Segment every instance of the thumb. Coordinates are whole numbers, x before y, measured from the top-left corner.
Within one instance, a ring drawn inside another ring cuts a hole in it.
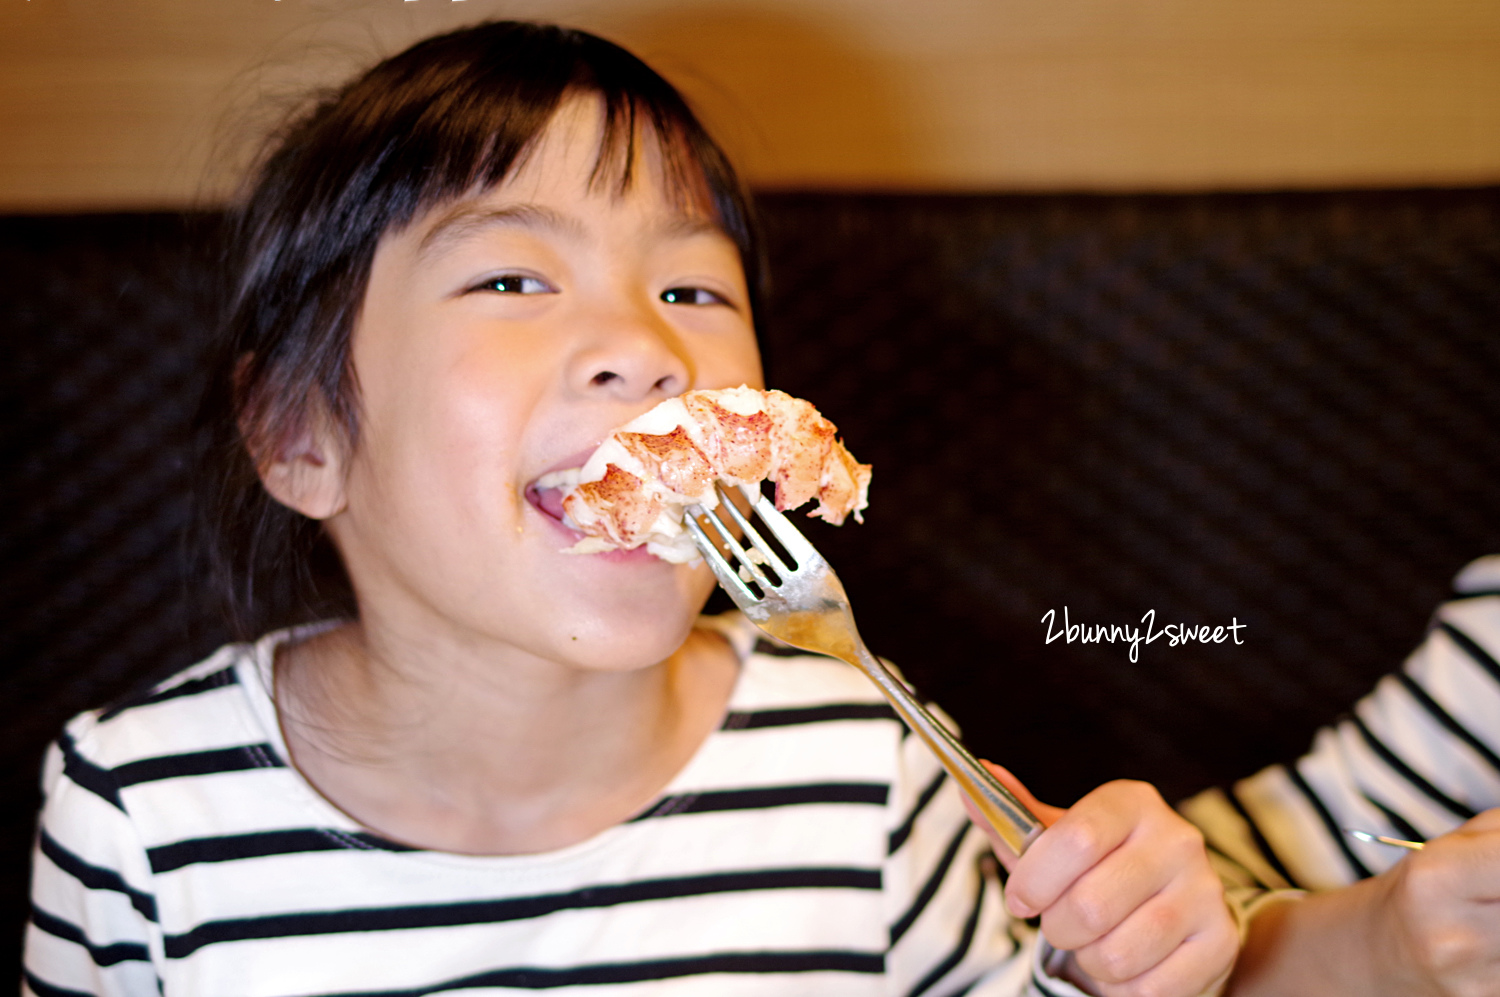
[[[1040,802],[1008,769],[986,760],[981,760],[981,764],[1034,815],[1046,826],[1051,826],[1066,812],[1065,808],[1054,807]],[[986,820],[967,795],[961,794],[961,800],[971,820],[991,841],[995,854],[1008,871],[1012,870],[1019,859],[1006,844],[997,837]]]

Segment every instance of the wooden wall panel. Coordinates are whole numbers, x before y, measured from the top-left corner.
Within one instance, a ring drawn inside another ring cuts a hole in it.
[[[699,104],[754,183],[761,186],[897,189],[1179,189],[1484,183],[1500,181],[1500,3],[1484,0],[782,0],[11,0],[0,6],[0,211],[197,204],[222,198],[266,122],[308,85],[331,81],[419,36],[484,17],[530,15],[577,24],[625,42],[678,82]]]

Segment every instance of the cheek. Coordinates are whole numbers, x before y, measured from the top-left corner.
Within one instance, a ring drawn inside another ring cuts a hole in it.
[[[425,455],[444,465],[456,462],[452,470],[481,471],[505,460],[515,449],[535,394],[518,374],[527,368],[527,359],[516,350],[503,350],[496,344],[479,343],[463,350],[435,348],[425,355],[413,355],[387,379],[384,392],[385,409],[392,417],[387,428],[416,456]]]
[[[520,425],[524,421],[515,396],[486,376],[464,368],[436,371],[417,363],[405,385],[383,384],[364,398],[366,414],[351,482],[351,507],[372,528],[389,533],[386,543],[402,543],[404,537],[452,555],[446,548],[455,536],[477,538],[513,529],[521,513],[521,500],[514,483]]]
[[[704,388],[733,387],[743,384],[756,388],[765,388],[758,346],[752,332],[746,332],[725,339],[700,352],[696,360],[695,387]]]

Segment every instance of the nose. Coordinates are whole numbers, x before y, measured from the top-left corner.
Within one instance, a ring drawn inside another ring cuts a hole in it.
[[[641,307],[595,316],[570,366],[569,381],[574,390],[581,394],[632,403],[644,400],[659,400],[680,394],[692,386],[693,372],[687,351],[679,336],[646,302]]]

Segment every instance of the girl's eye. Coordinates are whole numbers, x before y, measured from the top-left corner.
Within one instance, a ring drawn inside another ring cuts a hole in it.
[[[538,294],[553,293],[554,289],[544,281],[534,277],[517,274],[507,274],[486,280],[476,289],[508,294]]]
[[[674,287],[661,292],[660,298],[663,302],[674,304],[697,305],[727,305],[728,301],[721,296],[704,288],[696,287]]]

